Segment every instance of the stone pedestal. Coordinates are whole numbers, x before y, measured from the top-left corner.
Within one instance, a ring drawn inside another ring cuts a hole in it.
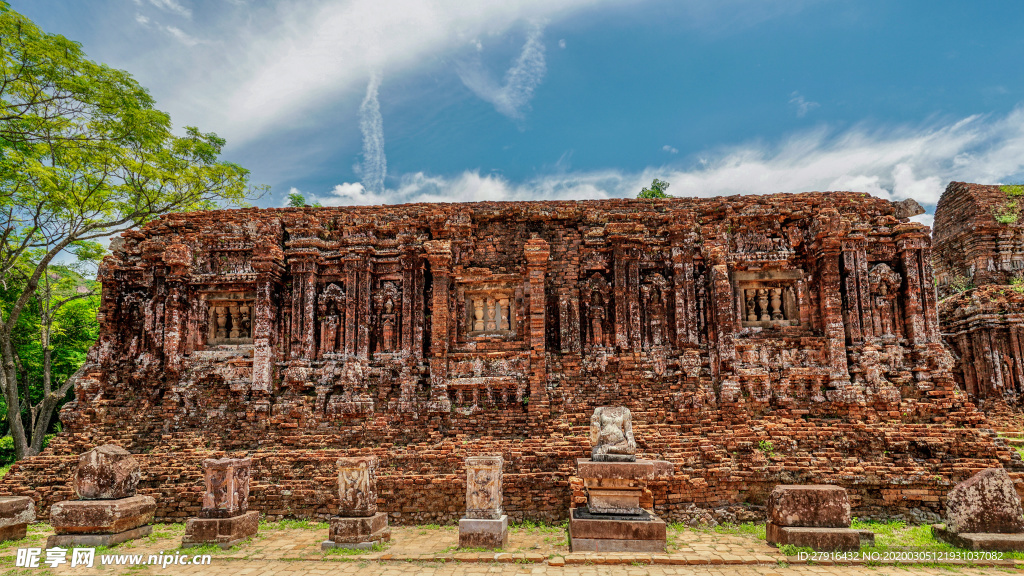
[[[982,471],[955,486],[947,495],[946,525],[932,525],[932,533],[938,539],[963,548],[981,551],[1024,551],[1024,511],[1012,480],[1003,468],[991,468]]]
[[[75,492],[83,499],[59,502],[52,506],[50,512],[50,522],[56,534],[47,539],[47,547],[62,546],[109,546],[148,535],[152,529],[150,525],[154,517],[156,506],[155,498],[135,495],[140,474],[138,462],[129,452],[115,445],[103,445],[80,456],[74,482]]]
[[[28,497],[0,497],[0,541],[17,540],[24,538],[27,532],[27,525],[35,520],[34,501]]]
[[[502,510],[502,486],[503,460],[501,456],[476,456],[466,458],[467,484],[467,505],[466,516],[459,521],[459,546],[465,548],[474,548],[479,547],[492,549],[506,547],[508,539],[507,517]]]
[[[768,504],[768,521],[766,527],[766,541],[778,546],[789,545],[800,547],[809,547],[817,551],[859,551],[862,535],[860,531],[850,529],[851,511],[846,491],[842,487],[827,485],[778,485],[770,494]]]
[[[256,534],[258,530],[258,513],[247,511],[251,462],[250,458],[238,459],[207,459],[203,463],[204,470],[205,490],[199,518],[189,519],[186,524],[186,531],[182,541],[182,547],[186,548],[204,544],[216,544],[222,548],[227,549]]]
[[[50,522],[56,534],[47,539],[47,547],[71,545],[107,546],[148,535],[151,531],[150,523],[153,519],[156,507],[155,499],[150,496],[137,496],[108,500],[85,500],[65,501],[52,505],[50,512]]]
[[[581,458],[577,462],[577,475],[583,479],[587,492],[588,504],[586,508],[573,508],[569,526],[570,547],[572,552],[588,551],[607,552],[664,552],[666,541],[666,523],[648,510],[644,510],[639,503],[648,482],[659,476],[671,474],[672,463],[662,461],[640,460],[633,462],[609,461],[595,461]]]
[[[330,518],[329,538],[320,544],[323,550],[335,548],[367,549],[391,540],[391,535],[386,512],[377,512],[377,498],[376,475],[377,460],[376,456],[341,458],[335,463],[338,471],[339,505],[338,516]]]

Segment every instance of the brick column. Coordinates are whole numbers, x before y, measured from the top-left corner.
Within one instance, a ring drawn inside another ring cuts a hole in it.
[[[428,406],[430,412],[446,413],[452,410],[447,390],[447,359],[450,317],[449,296],[449,288],[451,280],[451,245],[449,240],[432,240],[424,243],[432,276],[431,329],[430,356],[429,360],[431,381],[430,400]]]
[[[530,314],[528,326],[528,337],[531,353],[530,401],[529,411],[547,411],[546,366],[546,304],[545,279],[550,253],[550,246],[544,239],[532,238],[526,242],[524,251],[527,262],[527,280],[529,288],[529,306]]]

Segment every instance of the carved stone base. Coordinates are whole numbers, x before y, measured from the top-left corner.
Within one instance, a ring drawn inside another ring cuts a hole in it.
[[[391,535],[386,512],[378,512],[372,516],[366,517],[334,517],[330,518],[329,538],[321,544],[321,548],[325,550],[336,547],[365,549],[390,540]]]
[[[617,516],[613,519],[596,518],[583,509],[573,509],[569,525],[570,546],[571,552],[664,552],[667,540],[666,525],[664,521],[646,510],[642,515],[628,516]]]
[[[956,533],[946,530],[944,525],[935,524],[931,528],[932,534],[937,539],[948,543],[960,548],[976,551],[994,551],[1005,552],[1024,551],[1024,533],[1012,533],[1008,534],[992,533]]]
[[[101,546],[111,546],[132,540],[148,536],[152,531],[152,525],[146,525],[119,533],[111,534],[60,534],[52,535],[47,539],[46,548],[74,546],[86,546],[90,547]]]
[[[459,548],[476,548],[499,549],[508,545],[508,515],[503,515],[498,519],[480,519],[462,518],[459,522]]]
[[[156,508],[155,499],[149,496],[134,496],[128,498],[105,500],[85,500],[63,501],[53,505],[50,512],[50,523],[57,535],[66,534],[119,534],[149,523],[153,520]]]
[[[229,518],[192,518],[187,521],[185,534],[182,540],[182,548],[186,548],[211,543],[219,545],[222,549],[227,549],[256,534],[258,530],[258,524],[259,512],[251,511],[245,514]]]
[[[798,527],[779,526],[769,522],[766,526],[766,541],[777,546],[790,545],[801,547],[809,547],[817,551],[856,551],[860,549],[861,536],[859,531],[847,528]]]

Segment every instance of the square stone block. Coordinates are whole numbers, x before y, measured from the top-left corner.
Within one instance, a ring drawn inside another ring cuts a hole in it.
[[[112,444],[107,444],[93,449],[80,456],[74,480],[74,488],[80,499],[121,499],[135,496],[141,473],[139,463],[129,451]]]
[[[351,544],[390,540],[390,530],[386,513],[381,512],[368,517],[334,517],[330,518],[329,536],[328,541],[338,544]]]
[[[768,522],[780,526],[836,528],[849,528],[851,521],[851,510],[846,491],[843,487],[828,485],[777,485],[771,493],[768,502]]]
[[[507,515],[503,515],[498,519],[485,519],[461,518],[459,524],[459,546],[463,548],[478,548],[497,549],[507,547],[508,539],[508,524]]]
[[[996,533],[1011,534],[1024,533],[1024,511],[1013,481],[1004,468],[989,468],[980,472],[958,484],[948,492],[946,506],[946,525],[949,531],[961,534],[968,533]]]
[[[190,547],[210,543],[214,543],[226,549],[249,537],[256,535],[258,528],[259,512],[251,511],[244,514],[230,518],[192,518],[187,521],[185,534],[182,539],[182,547]]]
[[[151,496],[133,496],[135,497],[111,500],[82,500],[58,502],[51,507],[50,522],[57,534],[118,534],[148,524],[152,522],[157,504]]]
[[[766,540],[770,543],[778,546],[789,545],[800,547],[809,547],[817,551],[856,551],[860,549],[861,536],[859,531],[845,528],[795,527],[779,526],[769,522],[766,527]]]
[[[588,508],[594,513],[617,514],[642,514],[643,510],[640,506],[640,498],[642,494],[642,488],[637,488],[618,490],[612,489],[588,488]]]
[[[0,528],[5,528],[11,526],[24,525],[32,522],[36,519],[34,502],[31,497],[20,496],[15,497],[0,497]]]
[[[58,547],[77,547],[113,546],[128,541],[148,536],[152,531],[152,525],[145,525],[121,532],[112,534],[57,534],[49,536],[46,544],[47,548]]]
[[[571,552],[645,552],[664,553],[666,544],[666,523],[646,510],[638,520],[580,518],[581,509],[573,509],[569,525],[570,546]]]
[[[0,542],[18,540],[25,538],[27,533],[27,523],[17,524],[0,527]]]
[[[953,545],[957,547],[975,551],[988,551],[1011,552],[1024,551],[1024,533],[1011,534],[995,533],[955,533],[946,529],[945,525],[932,525],[932,533],[935,538]]]

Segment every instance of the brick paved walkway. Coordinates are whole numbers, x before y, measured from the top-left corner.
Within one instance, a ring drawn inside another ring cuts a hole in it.
[[[392,576],[418,574],[432,576],[494,574],[510,575],[545,574],[556,576],[624,575],[631,576],[682,575],[735,576],[869,574],[873,576],[912,574],[924,575],[1024,573],[1007,567],[971,568],[900,567],[892,566],[871,567],[853,566],[789,565],[777,549],[747,535],[684,530],[670,530],[668,555],[569,554],[564,529],[546,527],[510,529],[510,546],[504,553],[457,550],[458,532],[457,527],[393,527],[393,543],[384,550],[358,554],[324,553],[318,547],[327,534],[326,525],[299,527],[267,523],[255,539],[231,550],[207,549],[179,550],[183,525],[156,525],[152,536],[106,550],[98,550],[94,568],[60,566],[54,569],[41,562],[39,568],[14,568],[18,548],[45,547],[45,537],[52,533],[48,526],[41,524],[31,527],[28,539],[0,544],[0,574],[163,575],[209,574],[228,576],[252,576],[352,574]],[[137,556],[145,563],[151,555],[160,558],[176,554],[210,554],[211,564],[202,566],[178,565],[158,566],[98,565],[101,555]]]

